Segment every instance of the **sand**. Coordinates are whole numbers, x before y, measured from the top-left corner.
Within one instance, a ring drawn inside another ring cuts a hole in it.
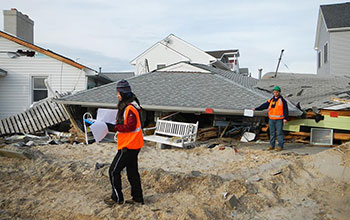
[[[213,141],[221,144],[212,149],[205,148],[210,142],[191,149],[159,149],[153,144],[147,144],[141,151],[139,158],[139,168],[146,205],[121,205],[110,208],[103,203],[103,199],[109,196],[111,189],[108,176],[108,165],[100,169],[95,168],[96,163],[102,164],[111,162],[116,152],[116,145],[112,143],[92,144],[87,146],[82,144],[73,145],[69,144],[37,146],[27,149],[6,145],[3,149],[22,151],[34,156],[35,159],[23,159],[0,157],[0,219],[350,219],[350,192],[349,188],[350,172],[349,162],[350,156],[350,143],[312,155],[300,155],[292,153],[273,153],[258,149],[251,148],[249,144],[242,144],[233,140]],[[124,172],[123,174],[123,189],[125,199],[130,198],[130,187]]]

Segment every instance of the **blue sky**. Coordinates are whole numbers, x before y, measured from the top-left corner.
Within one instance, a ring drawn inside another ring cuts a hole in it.
[[[54,51],[97,70],[101,66],[103,71],[128,71],[134,69],[129,62],[154,44],[172,33],[202,50],[235,49],[240,49],[240,67],[248,67],[253,77],[257,76],[258,68],[263,68],[263,73],[275,71],[281,48],[285,49],[280,71],[304,73],[316,73],[316,53],[314,49],[314,44],[319,5],[341,3],[337,1],[309,0],[296,0],[292,1],[280,0],[251,0],[247,1],[231,0],[214,1],[204,0],[191,0],[164,1],[149,0],[145,1],[69,0],[52,1],[44,0],[1,0],[2,10],[14,8],[29,16],[34,22],[34,40],[37,45]],[[3,30],[3,22],[0,22],[0,29]]]

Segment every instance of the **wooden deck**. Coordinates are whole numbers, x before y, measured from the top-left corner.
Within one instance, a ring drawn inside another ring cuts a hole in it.
[[[42,130],[46,128],[60,123],[69,119],[69,115],[66,112],[62,104],[58,104],[52,101],[52,99],[49,99],[42,101],[37,104],[33,107],[29,109],[24,112],[11,116],[0,120],[0,136],[23,133],[34,133]]]

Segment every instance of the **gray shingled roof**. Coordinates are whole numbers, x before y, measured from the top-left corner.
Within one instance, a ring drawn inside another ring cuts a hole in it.
[[[270,97],[263,92],[259,92],[243,86],[218,74],[208,73],[161,72],[152,72],[128,79],[133,91],[139,99],[144,109],[162,111],[166,110],[171,111],[194,112],[205,112],[206,107],[214,109],[214,113],[223,114],[242,115],[244,109],[255,107],[259,104],[267,101]],[[116,82],[71,95],[60,99],[60,102],[67,104],[92,106],[101,107],[115,107],[117,102],[116,92],[115,94]],[[300,112],[291,106],[292,111],[291,115],[300,115]]]
[[[127,79],[133,77],[135,75],[134,72],[103,72],[98,75],[100,75],[108,79],[113,82],[117,82],[123,79]]]
[[[327,5],[321,5],[320,7],[326,23],[328,29],[335,28],[337,28],[350,27],[350,1],[346,3]]]
[[[328,77],[311,74],[300,74],[278,73],[277,78],[270,78],[275,74],[271,72],[264,75],[263,79],[258,82],[256,88],[262,89],[266,91],[272,91],[273,87],[276,85],[280,86],[282,91],[282,95],[286,98],[291,101],[295,104],[300,103],[302,109],[310,109],[314,107],[321,109],[327,108],[341,104],[342,103],[331,101],[331,98],[350,99],[350,77],[342,76],[336,76]]]

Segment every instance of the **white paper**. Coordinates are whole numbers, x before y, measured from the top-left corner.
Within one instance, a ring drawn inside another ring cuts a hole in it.
[[[255,138],[256,134],[254,133],[249,132],[245,132],[241,138],[240,142],[241,141],[242,142],[246,142],[253,141]]]
[[[244,109],[244,116],[251,117],[255,116],[254,115],[254,111],[250,109]]]
[[[116,124],[116,119],[118,111],[119,110],[113,109],[109,109],[99,108],[97,111],[97,116],[96,121],[101,121],[112,124]]]
[[[91,120],[95,122],[90,126],[91,131],[96,142],[99,143],[108,133],[108,125],[107,127],[106,123],[114,124],[112,125],[116,124],[116,121],[118,110],[113,109],[109,109],[99,108],[97,111],[97,115],[96,120]]]
[[[90,127],[92,133],[94,138],[98,144],[105,136],[106,136],[108,132],[108,128],[105,122],[99,121],[95,121]]]

